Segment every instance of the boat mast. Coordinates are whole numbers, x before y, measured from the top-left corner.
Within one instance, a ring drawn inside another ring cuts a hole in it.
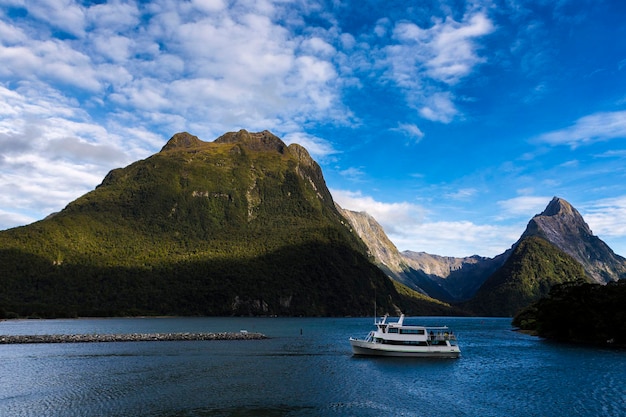
[[[374,307],[374,324],[376,324],[377,316],[377,305],[376,294],[376,290],[375,290]]]

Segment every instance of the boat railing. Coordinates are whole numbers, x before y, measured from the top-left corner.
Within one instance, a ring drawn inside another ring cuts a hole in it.
[[[456,337],[453,332],[439,332],[435,333],[435,332],[431,330],[429,334],[429,340],[434,341],[452,341],[456,342]]]

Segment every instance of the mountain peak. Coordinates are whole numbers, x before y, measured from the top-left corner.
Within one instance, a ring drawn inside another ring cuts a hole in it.
[[[534,235],[538,235],[550,241],[567,236],[572,237],[591,236],[593,233],[580,214],[570,203],[563,199],[558,197],[554,197],[542,213],[536,215],[531,219],[523,236]]]
[[[287,146],[282,140],[267,130],[260,132],[249,132],[244,129],[242,129],[237,132],[230,132],[226,133],[215,140],[215,143],[239,143],[250,149],[258,151],[276,151],[282,154],[284,153]]]
[[[170,150],[175,149],[183,149],[195,147],[199,146],[205,143],[196,136],[192,135],[187,132],[180,132],[173,135],[163,148],[162,147],[161,152]]]
[[[572,205],[562,198],[554,197],[542,213],[534,216],[529,222],[520,240],[533,236],[543,238],[577,260],[584,268],[587,275],[597,282],[604,283],[616,280],[626,276],[626,260],[613,252],[604,242],[594,235],[582,216]]]
[[[552,216],[561,215],[580,216],[576,209],[573,208],[570,203],[563,199],[555,196],[551,201],[546,208],[539,216]]]

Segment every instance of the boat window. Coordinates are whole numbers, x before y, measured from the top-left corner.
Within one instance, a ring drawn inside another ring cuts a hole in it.
[[[403,334],[416,334],[423,335],[425,334],[425,330],[423,329],[400,329],[400,333]]]
[[[396,328],[389,328],[388,331],[388,333],[398,333],[398,329]]]
[[[397,345],[422,346],[428,346],[428,343],[424,341],[412,341],[392,340],[383,340],[383,344]]]

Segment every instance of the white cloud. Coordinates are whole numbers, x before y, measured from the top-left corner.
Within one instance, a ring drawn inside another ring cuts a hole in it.
[[[351,167],[340,171],[339,174],[343,177],[351,181],[356,182],[360,181],[365,175],[365,172],[359,167]]]
[[[334,47],[324,40],[316,36],[306,39],[302,43],[302,49],[307,52],[314,54],[314,55],[331,57],[338,52]]]
[[[386,234],[399,250],[423,251],[431,254],[460,257],[475,255],[488,256],[493,257],[507,250],[520,236],[524,229],[522,224],[516,224],[504,226],[498,225],[478,225],[470,221],[452,221],[431,219],[436,214],[419,205],[403,202],[383,203],[361,193],[334,189],[331,192],[335,201],[344,209],[367,212],[382,226]]]
[[[466,15],[460,23],[449,17],[442,21],[436,21],[434,25],[425,30],[411,22],[400,22],[395,25],[392,36],[399,42],[386,48],[387,55],[391,68],[390,76],[401,86],[416,86],[423,74],[431,79],[451,85],[458,83],[460,79],[468,75],[476,65],[482,63],[486,60],[478,56],[476,52],[478,48],[475,39],[488,34],[494,30],[492,23],[483,12]]]
[[[450,193],[446,194],[446,197],[456,200],[463,200],[468,199],[474,196],[478,191],[477,189],[473,188],[462,188],[453,193]]]
[[[104,33],[115,34],[132,31],[140,25],[140,12],[135,2],[128,2],[114,1],[109,3],[96,4],[89,7],[85,12],[88,22],[93,28],[93,33],[97,35]]]
[[[456,22],[449,17],[443,22],[435,25],[426,38],[426,42],[430,44],[430,51],[429,58],[426,63],[428,75],[433,78],[449,84],[455,84],[463,77],[470,73],[474,66],[486,60],[476,54],[477,45],[472,40],[492,32],[494,28],[490,20],[482,12],[472,15],[466,16],[462,22]]]
[[[557,146],[558,145],[567,145],[573,148],[583,145],[601,141],[606,141],[614,139],[626,139],[626,111],[617,111],[613,112],[601,112],[585,116],[579,119],[571,126],[563,129],[553,131],[542,135],[537,138],[539,142]]]
[[[614,237],[626,237],[626,196],[613,197],[615,198],[604,199],[585,204],[581,209],[585,220],[596,235]]]
[[[332,27],[305,27],[301,13],[315,12],[313,5],[296,5],[279,2],[202,0],[183,2],[164,0],[142,3],[114,1],[90,5],[64,0],[46,0],[38,3],[14,4],[28,10],[26,18],[10,19],[0,12],[0,163],[2,167],[0,186],[12,191],[0,203],[3,218],[40,218],[96,186],[109,170],[147,156],[161,148],[168,137],[178,131],[186,130],[210,140],[226,131],[240,129],[283,131],[286,140],[302,143],[316,159],[338,153],[331,142],[302,131],[306,123],[346,123],[352,116],[341,100],[343,84],[334,61],[340,54],[334,46],[355,44],[355,38]]]
[[[378,20],[374,29],[374,33],[379,37],[382,37],[386,35],[389,28],[391,24],[390,20],[387,18],[382,18]]]
[[[148,155],[147,147],[141,147],[141,140],[120,129],[118,134],[114,125],[109,129],[92,121],[89,115],[73,100],[67,99],[58,91],[41,84],[22,83],[16,90],[9,90],[0,84],[0,100],[8,105],[11,111],[3,111],[4,107],[0,107],[0,163],[0,222],[0,229],[40,219],[53,212],[58,211],[71,201],[94,188],[108,171]]]
[[[355,192],[343,190],[331,190],[334,199],[343,208],[354,211],[364,211],[373,216],[384,227],[387,232],[393,232],[397,226],[401,228],[421,223],[424,217],[425,209],[420,206],[406,202],[392,203],[385,203],[376,201],[372,197],[363,195],[359,192]]]
[[[423,28],[411,22],[401,21],[395,24],[392,37],[396,43],[382,47],[380,59],[385,70],[384,79],[390,80],[405,90],[409,103],[419,109],[419,114],[429,120],[448,123],[459,113],[453,101],[454,96],[449,89],[471,73],[476,66],[487,60],[478,55],[479,44],[475,40],[492,32],[495,28],[484,12],[467,13],[462,21],[458,22],[449,17],[444,20],[436,20],[431,27]],[[382,32],[380,24],[376,29]]]
[[[542,212],[547,206],[549,204],[553,197],[543,196],[520,196],[510,199],[498,201],[497,204],[502,211],[500,215],[504,218],[519,217],[525,217],[529,220],[535,215]]]
[[[580,211],[593,233],[601,239],[616,253],[626,257],[626,196],[622,195],[616,197],[592,201],[584,204],[579,207]]]
[[[86,20],[83,8],[71,0],[40,0],[32,2],[27,2],[28,13],[37,18],[50,24],[52,27],[57,28],[79,37],[84,35]]]
[[[400,250],[409,250],[445,256],[463,257],[474,255],[493,257],[502,253],[511,247],[519,238],[524,229],[518,225],[505,226],[499,225],[479,225],[469,221],[432,221],[404,229],[401,233],[392,234],[388,236]]]
[[[432,95],[424,100],[424,106],[419,109],[419,114],[426,119],[433,121],[436,121],[444,123],[449,123],[458,113],[458,111],[452,100],[452,96],[450,92],[440,92]]]
[[[202,12],[214,12],[223,10],[226,6],[223,0],[192,0],[193,6],[198,10]]]
[[[306,148],[313,158],[318,162],[323,159],[338,152],[335,148],[334,150],[332,143],[322,138],[302,132],[293,132],[287,134],[283,137],[283,141],[287,144],[296,143]]]
[[[23,43],[11,46],[0,45],[0,60],[3,64],[0,69],[1,76],[17,80],[30,79],[34,81],[34,77],[39,77],[44,80],[50,80],[92,91],[98,90],[100,86],[95,69],[89,57],[81,52],[74,49],[66,43],[58,40],[48,40],[42,41],[32,40]]]
[[[131,47],[133,43],[130,38],[123,36],[110,35],[108,36],[104,36],[96,37],[93,42],[95,49],[93,49],[105,57],[114,62],[123,63],[128,60],[131,54]]]
[[[0,230],[2,230],[13,227],[16,225],[22,225],[29,224],[41,218],[37,217],[33,217],[26,215],[22,212],[14,211],[7,211],[0,208]],[[0,184],[0,190],[2,187]]]
[[[413,139],[415,143],[419,143],[425,134],[421,131],[417,125],[404,123],[399,123],[397,128],[391,129],[400,132],[406,136]]]

